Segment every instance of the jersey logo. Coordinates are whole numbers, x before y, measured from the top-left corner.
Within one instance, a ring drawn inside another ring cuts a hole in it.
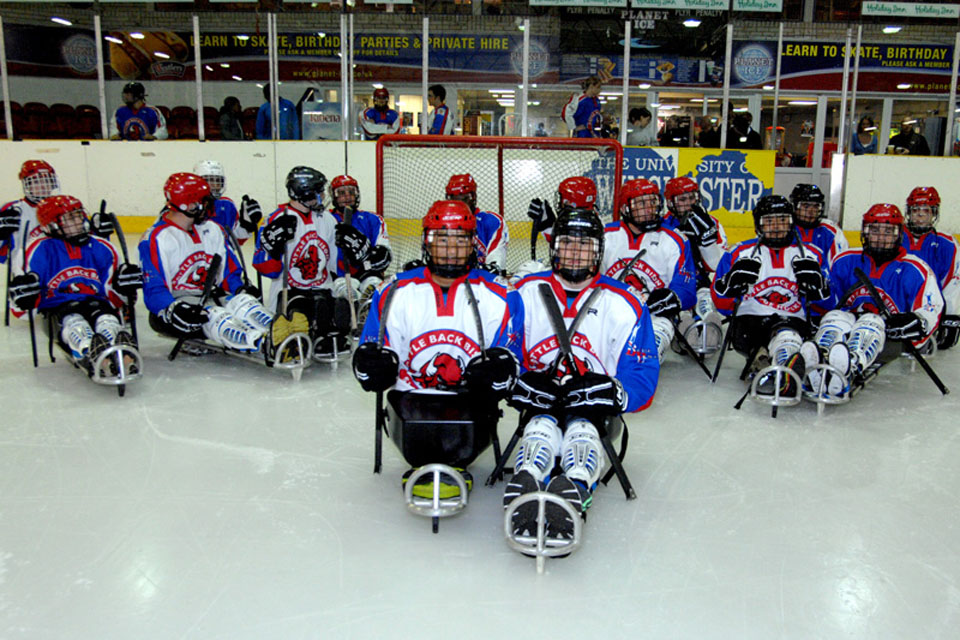
[[[445,390],[453,389],[458,387],[463,376],[464,364],[461,359],[446,353],[437,353],[415,373],[411,376],[421,388],[434,388]]]
[[[96,270],[89,268],[77,266],[73,266],[64,269],[51,278],[47,285],[48,297],[51,297],[57,293],[67,294],[98,295],[98,287],[87,283],[90,282],[100,284],[99,276]]]
[[[289,277],[289,285],[309,288],[326,282],[328,275],[326,268],[330,258],[330,250],[326,242],[320,238],[316,231],[311,229],[301,236],[291,255]]]
[[[319,253],[316,245],[312,245],[307,248],[306,252],[302,253],[293,263],[294,268],[298,268],[305,279],[312,280],[316,279],[319,265]]]
[[[778,310],[790,313],[799,313],[802,309],[802,305],[797,296],[797,284],[789,279],[780,277],[774,277],[755,284],[752,297],[765,306]]]
[[[185,260],[181,264],[177,272],[172,280],[172,285],[171,289],[175,291],[198,291],[202,290],[208,271],[210,258],[206,253],[199,251],[192,254]]]

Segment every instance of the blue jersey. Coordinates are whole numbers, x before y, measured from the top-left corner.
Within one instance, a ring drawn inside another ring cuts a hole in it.
[[[848,243],[842,231],[836,224],[829,220],[822,220],[817,226],[811,229],[796,225],[795,228],[801,241],[805,244],[816,246],[826,258],[828,263],[832,263],[836,256],[848,249]]]
[[[148,134],[164,140],[167,136],[165,121],[160,111],[144,104],[138,111],[126,106],[119,107],[115,114],[115,123],[116,131],[123,140],[144,140]]]
[[[119,308],[125,300],[113,290],[113,278],[119,263],[118,253],[109,242],[93,235],[85,245],[77,247],[60,239],[44,236],[32,242],[28,248],[26,258],[26,270],[39,275],[42,291],[38,306],[40,310],[53,309],[71,301],[77,301],[92,297],[108,301],[114,308]]]
[[[377,140],[381,135],[397,133],[400,130],[401,120],[398,112],[392,109],[388,109],[382,112],[373,107],[371,107],[362,111],[359,116],[359,121],[365,137],[369,140]]]
[[[351,226],[362,232],[372,247],[380,245],[389,248],[390,244],[385,223],[382,217],[375,213],[358,209],[351,216]],[[347,264],[342,251],[337,247],[337,256],[338,272],[343,273]],[[342,223],[342,213],[332,208],[328,211],[338,224]],[[357,266],[350,264],[350,275],[355,275],[363,270],[362,266]]]
[[[452,134],[453,124],[453,119],[449,107],[443,104],[436,108],[433,114],[431,124],[427,134],[438,135],[448,135]]]
[[[947,234],[931,231],[917,237],[905,229],[902,235],[902,245],[908,253],[920,257],[933,271],[942,290],[946,288],[952,280],[958,277],[957,242],[953,237]]]
[[[497,264],[502,268],[506,266],[506,255],[509,238],[509,233],[502,216],[494,212],[475,209],[475,215],[477,223],[477,238],[479,245],[478,261],[482,264]]]
[[[223,228],[231,231],[241,244],[250,238],[250,233],[241,227],[239,223],[239,213],[235,204],[230,198],[222,197],[215,201],[214,214],[210,219],[218,224]]]
[[[574,137],[598,137],[598,133],[602,124],[602,115],[599,100],[595,97],[591,97],[585,94],[577,96],[575,94],[561,110],[561,115]]]

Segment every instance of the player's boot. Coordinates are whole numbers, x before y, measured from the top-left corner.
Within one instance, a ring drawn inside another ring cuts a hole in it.
[[[823,378],[822,371],[813,367],[823,363],[823,358],[822,354],[816,343],[808,340],[802,343],[800,350],[800,354],[804,361],[805,368],[807,372],[804,386],[804,390],[810,393],[819,394]]]
[[[848,392],[851,384],[851,372],[854,371],[853,363],[854,359],[852,356],[848,346],[842,342],[837,342],[832,345],[827,357],[828,364],[838,370],[843,376],[843,378],[830,374],[827,381],[827,390],[829,395],[838,397]]]
[[[96,332],[91,340],[90,347],[84,358],[85,366],[90,377],[93,377],[95,373],[95,368],[101,356],[111,345],[108,338]],[[119,371],[118,366],[114,357],[107,357],[99,365],[100,369],[99,376],[105,378],[113,378],[119,376]]]
[[[507,484],[504,492],[503,503],[504,509],[508,508],[512,501],[523,495],[544,490],[543,486],[529,470],[521,470],[515,474]],[[532,501],[521,506],[515,510],[512,520],[512,533],[517,536],[537,536],[537,516],[539,508],[537,502]]]
[[[794,377],[784,372],[779,372],[780,376],[779,387],[779,397],[796,397],[799,391]],[[757,384],[757,394],[763,396],[774,396],[777,383],[776,379],[778,372],[773,371],[765,374]],[[805,372],[805,364],[804,359],[799,352],[790,356],[782,366],[793,371],[799,380],[803,380]]]
[[[440,473],[439,499],[450,499],[460,497],[460,487],[454,478],[446,474]],[[433,474],[420,477],[412,490],[412,496],[427,499],[434,499],[434,489]],[[472,475],[465,468],[453,467],[464,479],[468,493],[472,490],[473,480]],[[408,479],[417,469],[412,468],[403,474],[401,485],[404,489]]]
[[[116,345],[138,352],[138,346],[131,334],[124,330],[118,333],[116,341]],[[124,354],[124,365],[127,375],[133,375],[139,373],[138,362],[134,357]]]
[[[591,497],[588,490],[564,475],[557,475],[548,484],[546,491],[565,499],[573,509],[573,511],[583,517]],[[547,503],[545,507],[546,531],[546,537],[551,539],[568,540],[572,539],[574,535],[574,522],[566,510],[552,503]]]
[[[267,337],[264,354],[268,361],[273,362],[276,355],[276,349],[291,335],[295,333],[309,334],[309,321],[304,313],[297,311],[288,312],[289,318],[280,312],[271,322]],[[297,357],[297,352],[292,344],[280,355],[279,362],[287,362]]]

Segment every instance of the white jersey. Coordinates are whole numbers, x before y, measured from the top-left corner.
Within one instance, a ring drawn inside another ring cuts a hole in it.
[[[694,258],[694,267],[709,280],[709,275],[715,272],[721,258],[728,250],[726,233],[724,227],[716,217],[711,215],[710,217],[716,225],[715,243],[705,247],[698,247],[699,259]],[[680,224],[678,218],[668,211],[663,218],[663,227],[673,230],[677,229]]]
[[[629,286],[599,275],[569,303],[567,293],[552,272],[546,271],[523,278],[516,286],[523,303],[522,370],[548,371],[561,353],[559,342],[540,293],[541,286],[548,286],[562,313],[564,326],[568,329],[593,290],[599,287],[602,291],[592,302],[571,341],[574,362],[580,372],[591,371],[617,377],[628,396],[627,412],[638,411],[647,407],[654,396],[659,373],[659,360],[649,313]],[[560,379],[570,372],[565,361],[556,370]]]
[[[361,342],[377,341],[384,304],[391,289],[395,289],[386,318],[385,345],[398,353],[400,365],[396,389],[403,391],[415,389],[435,391],[450,390],[458,386],[468,363],[484,349],[499,346],[510,348],[515,354],[519,354],[518,333],[512,323],[523,318],[518,296],[488,272],[475,270],[455,281],[445,294],[434,282],[426,266],[399,274],[384,283],[373,296]],[[484,344],[481,344],[476,313],[463,284],[468,278],[479,309]]]
[[[642,250],[644,255],[631,268],[632,273],[622,280],[640,292],[648,293],[656,289],[669,288],[679,296],[682,309],[689,309],[696,303],[695,273],[689,243],[680,233],[665,229],[634,235],[624,221],[607,224],[605,229],[603,258],[601,272],[614,279],[619,279],[623,271]]]
[[[23,274],[23,251],[25,246],[29,246],[33,241],[45,235],[37,222],[37,205],[30,203],[26,198],[6,203],[0,210],[15,210],[19,212],[19,227],[17,231],[4,241],[0,247],[0,263],[10,260],[10,266],[13,276]],[[27,229],[29,224],[29,237],[25,238],[24,233]]]

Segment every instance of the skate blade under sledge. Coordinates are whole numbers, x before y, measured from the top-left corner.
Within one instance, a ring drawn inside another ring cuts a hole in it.
[[[272,358],[266,357],[267,366],[272,368],[290,371],[296,381],[299,381],[303,370],[311,365],[313,361],[313,345],[307,333],[297,333],[288,335],[274,351]]]
[[[442,517],[448,517],[458,514],[468,505],[468,490],[466,481],[459,471],[448,465],[437,463],[431,463],[423,466],[416,470],[406,479],[403,489],[405,503],[408,509],[415,514],[433,519],[433,532],[438,533],[438,520]],[[441,498],[441,476],[452,478],[459,488],[459,495],[454,497]],[[432,477],[433,494],[431,498],[413,495],[413,491],[419,480],[426,477]]]
[[[775,364],[764,368],[757,372],[750,383],[749,394],[751,399],[759,403],[776,407],[799,405],[802,399],[802,382],[796,372],[785,366]],[[775,376],[774,381],[774,393],[771,395],[758,393],[759,382],[771,374]],[[785,394],[781,393],[782,384],[785,380],[784,375],[792,378],[796,392],[792,394]]]
[[[141,378],[143,367],[140,353],[130,345],[114,345],[104,349],[90,364],[90,379],[97,384],[112,386],[124,385]],[[130,359],[129,363],[125,362],[126,357]],[[110,373],[116,370],[116,374]],[[133,368],[134,372],[129,371]]]
[[[811,372],[820,371],[823,375],[821,379],[821,389],[813,389],[814,385],[805,382],[803,398],[817,403],[818,414],[822,414],[826,405],[837,405],[844,404],[864,389],[867,384],[875,378],[885,363],[875,362],[864,371],[849,381],[840,371],[826,363],[811,366]],[[843,379],[843,392],[839,394],[831,394],[822,388],[828,385],[824,382],[826,372]]]
[[[537,573],[543,573],[546,558],[566,556],[579,549],[582,543],[582,531],[583,521],[580,513],[576,512],[568,501],[562,497],[545,491],[538,491],[524,494],[512,500],[505,511],[504,520],[504,528],[507,545],[512,549],[522,554],[536,558]],[[558,506],[566,511],[574,524],[573,536],[569,539],[547,538],[546,533],[546,506],[548,502]],[[517,535],[513,533],[513,517],[517,509],[530,502],[538,502],[537,527],[537,536]]]
[[[317,340],[313,344],[313,361],[320,363],[332,364],[335,367],[343,358],[350,356],[352,352],[349,345],[354,342],[351,336],[347,349],[339,350],[336,339],[333,340],[332,351],[323,353],[317,351]]]
[[[242,360],[282,370],[290,371],[295,380],[299,382],[303,369],[312,364],[312,344],[306,333],[292,333],[284,340],[276,351],[272,361],[259,350],[253,351],[241,351],[229,348],[206,339],[198,338],[187,339],[183,344],[182,351],[191,355],[201,356],[219,353]],[[294,360],[277,363],[287,347],[293,348],[298,354]]]
[[[723,340],[723,329],[719,324],[701,319],[697,319],[684,329],[683,336],[696,353],[705,356],[711,355],[719,351],[721,345]]]

